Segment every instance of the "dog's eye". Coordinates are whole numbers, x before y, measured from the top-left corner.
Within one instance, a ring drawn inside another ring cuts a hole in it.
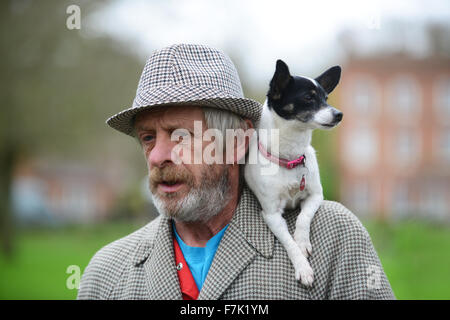
[[[311,101],[313,98],[313,96],[309,94],[308,94],[304,96],[304,99],[307,101]]]

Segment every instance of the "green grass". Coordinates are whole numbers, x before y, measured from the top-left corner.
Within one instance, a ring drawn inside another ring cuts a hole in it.
[[[110,223],[102,225],[82,226],[58,229],[34,230],[18,233],[15,240],[15,254],[9,262],[0,254],[0,299],[76,299],[77,291],[66,288],[66,281],[69,276],[66,272],[68,265],[78,265],[83,271],[93,254],[103,246],[138,229],[139,225],[128,223]],[[395,294],[398,299],[450,299],[450,227],[408,222],[389,224],[375,222],[365,222],[364,224],[368,229]]]
[[[450,299],[450,229],[448,225],[439,226],[411,221],[391,224],[379,223],[364,223],[370,234],[397,299]]]
[[[67,289],[66,282],[70,274],[65,273],[69,265],[78,265],[82,273],[95,252],[105,245],[136,230],[139,226],[128,223],[112,223],[103,225],[69,227],[59,229],[22,231],[16,235],[14,256],[8,261],[0,254],[0,299],[76,299],[77,289]]]

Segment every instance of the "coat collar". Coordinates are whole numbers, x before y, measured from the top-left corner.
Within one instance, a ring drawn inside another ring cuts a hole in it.
[[[245,267],[259,254],[267,258],[273,257],[274,236],[265,223],[260,213],[261,209],[259,202],[246,184],[244,184],[238,205],[227,229],[220,243],[204,284],[198,299],[218,299]],[[149,230],[142,240],[134,254],[133,261],[134,266],[144,263],[150,299],[181,299],[181,293],[179,285],[172,242],[173,235],[170,219],[160,216],[153,226],[158,229],[153,231]]]
[[[198,299],[219,299],[220,297],[237,277],[259,253],[268,258],[272,256],[274,244],[274,237],[265,223],[260,213],[261,208],[256,198],[247,186],[244,185],[240,200],[233,217],[220,243],[209,271],[199,295]]]
[[[239,203],[232,219],[231,224],[241,231],[244,238],[257,252],[267,258],[271,258],[273,253],[274,241],[274,236],[264,221],[261,212],[261,207],[256,197],[246,184],[244,184]]]
[[[159,217],[160,221],[158,230],[152,246],[153,248],[147,259],[144,263],[144,267],[146,278],[146,282],[149,294],[149,299],[154,300],[178,300],[182,299],[182,296],[177,273],[173,244],[173,235],[170,220],[165,217]]]

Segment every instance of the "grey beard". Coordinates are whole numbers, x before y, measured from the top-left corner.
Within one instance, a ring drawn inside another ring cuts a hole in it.
[[[165,201],[178,201],[173,200],[169,197],[163,200],[156,194],[152,194],[153,203],[160,214],[178,221],[187,222],[204,222],[209,220],[222,211],[232,197],[229,178],[229,172],[226,166],[223,172],[218,179],[212,179],[204,173],[202,175],[201,185],[197,188],[192,188],[184,198],[176,203],[172,203],[168,207]]]

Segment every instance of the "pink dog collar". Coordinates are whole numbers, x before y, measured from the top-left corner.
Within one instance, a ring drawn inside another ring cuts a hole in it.
[[[305,159],[306,159],[305,155],[303,155],[296,159],[291,161],[284,159],[275,157],[270,153],[262,146],[261,142],[258,141],[258,148],[262,155],[267,159],[279,165],[288,169],[292,169],[298,166],[299,165],[305,165]]]

